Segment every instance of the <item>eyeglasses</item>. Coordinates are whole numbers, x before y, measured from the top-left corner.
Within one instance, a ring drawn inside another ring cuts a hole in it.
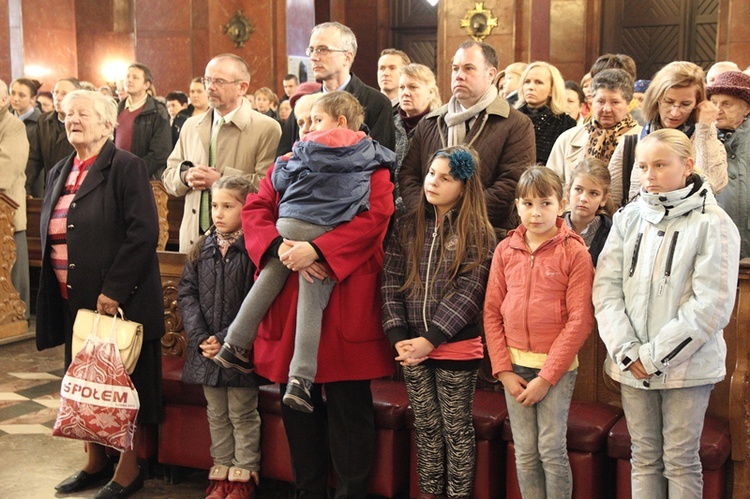
[[[218,87],[222,87],[226,85],[231,84],[241,83],[243,81],[241,80],[227,81],[223,79],[217,78],[204,77],[200,79],[202,83],[207,89],[212,83]]]
[[[308,47],[305,52],[308,57],[312,57],[313,53],[319,56],[325,56],[333,52],[337,52],[344,53],[349,51],[345,49],[336,49],[330,48],[326,46],[320,46],[318,47]]]
[[[676,109],[679,111],[686,111],[690,110],[695,107],[695,103],[685,104],[679,104],[675,102],[671,101],[659,101],[659,104],[663,106],[666,110],[670,111]]]

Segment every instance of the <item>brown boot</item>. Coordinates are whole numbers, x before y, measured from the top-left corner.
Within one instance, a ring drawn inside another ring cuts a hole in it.
[[[419,492],[417,499],[436,499],[436,494],[427,493]]]

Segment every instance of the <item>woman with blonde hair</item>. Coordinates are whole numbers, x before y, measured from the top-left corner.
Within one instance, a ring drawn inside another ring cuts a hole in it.
[[[399,105],[394,118],[396,141],[397,165],[393,178],[397,178],[401,164],[407,152],[417,124],[429,113],[441,107],[442,103],[436,83],[435,77],[431,69],[424,65],[414,63],[401,67],[401,75],[399,79],[398,88]],[[403,214],[406,210],[402,200],[396,182],[396,187],[394,193],[397,213]]]
[[[555,142],[562,133],[576,125],[576,121],[566,113],[566,96],[565,83],[558,69],[549,63],[543,62],[533,62],[527,66],[521,77],[519,91],[519,98],[516,104],[516,108],[529,117],[534,125],[536,141],[536,157],[538,163],[545,165]]]
[[[726,151],[718,137],[715,125],[717,111],[706,97],[703,69],[693,63],[685,61],[673,61],[655,74],[644,96],[642,107],[643,115],[647,122],[636,139],[631,139],[620,142],[609,163],[609,169],[612,176],[612,195],[616,203],[624,203],[639,194],[641,186],[638,172],[633,168],[635,144],[654,131],[665,128],[670,128],[680,130],[691,140],[694,151],[695,167],[706,175],[714,192],[718,193],[728,183]]]

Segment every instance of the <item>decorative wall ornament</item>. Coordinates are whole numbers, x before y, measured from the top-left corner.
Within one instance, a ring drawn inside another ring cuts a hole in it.
[[[243,48],[244,43],[248,41],[251,35],[255,31],[255,27],[251,24],[249,19],[242,14],[242,10],[238,10],[235,15],[231,18],[225,26],[222,26],[223,32],[227,34],[230,39],[234,42],[237,48]]]
[[[475,8],[467,10],[465,17],[460,22],[461,28],[464,28],[468,35],[472,37],[475,41],[481,42],[485,37],[489,35],[492,29],[498,25],[498,19],[492,16],[492,11],[484,8],[484,2],[475,2]]]

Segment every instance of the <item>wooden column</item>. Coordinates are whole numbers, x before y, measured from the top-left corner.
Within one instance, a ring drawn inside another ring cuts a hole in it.
[[[0,253],[2,257],[2,264],[0,264],[0,338],[6,338],[23,335],[28,331],[27,322],[25,318],[25,305],[11,281],[11,270],[16,260],[15,245],[13,237],[14,232],[13,217],[19,205],[4,193],[0,192]]]

